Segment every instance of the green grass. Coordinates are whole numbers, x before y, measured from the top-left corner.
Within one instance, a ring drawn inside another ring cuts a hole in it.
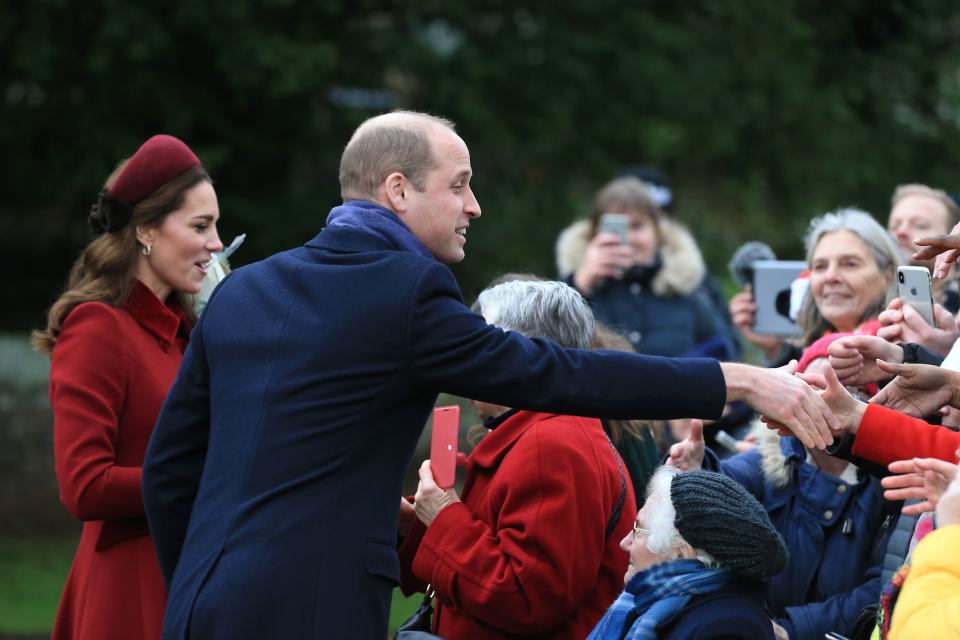
[[[78,541],[77,536],[66,538],[34,538],[6,537],[0,538],[0,593],[0,633],[15,634],[50,632],[67,573]]]
[[[0,537],[0,626],[0,635],[10,634],[50,633],[64,583],[79,538],[73,535],[69,537],[38,538]],[[405,599],[397,588],[393,594],[390,622],[391,633],[418,607],[422,599],[421,593]]]

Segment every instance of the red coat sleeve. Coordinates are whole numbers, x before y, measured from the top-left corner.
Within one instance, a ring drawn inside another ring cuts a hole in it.
[[[960,444],[960,434],[944,427],[934,425],[883,406],[875,404],[869,404],[859,426],[853,444],[852,455],[885,465],[897,460],[908,459],[915,457],[931,457],[953,462],[956,458],[956,451]]]
[[[458,502],[444,509],[426,530],[414,560],[413,573],[434,586],[441,601],[508,633],[524,635],[540,634],[563,622],[593,588],[603,558],[606,526],[612,507],[604,496],[609,493],[596,472],[598,464],[591,447],[577,440],[578,434],[572,429],[543,438],[546,427],[529,432],[506,457],[496,473],[503,495],[495,528],[474,517],[466,506]]]
[[[127,354],[117,341],[122,335],[115,309],[99,303],[85,303],[73,310],[66,320],[53,352],[50,379],[50,394],[54,417],[54,442],[55,468],[62,502],[73,515],[82,520],[130,519],[145,516],[140,486],[141,467],[117,467],[115,453],[119,432],[120,413],[126,398]]]

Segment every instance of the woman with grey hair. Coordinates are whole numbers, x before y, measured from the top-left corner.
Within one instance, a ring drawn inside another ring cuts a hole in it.
[[[584,638],[619,591],[627,560],[618,548],[618,541],[630,531],[634,498],[632,486],[617,452],[596,419],[523,411],[476,400],[475,404],[489,431],[469,455],[462,494],[436,486],[427,460],[420,468],[420,481],[412,508],[417,518],[400,546],[401,585],[407,593],[431,587],[437,593],[433,632],[448,638],[511,638],[515,637]],[[482,292],[478,309],[490,323],[530,338],[552,340],[568,348],[590,348],[594,333],[593,314],[579,293],[561,282],[509,281]]]
[[[785,344],[778,337],[754,334],[751,329],[754,321],[756,308],[751,291],[747,290],[738,294],[731,300],[730,309],[735,324],[747,339],[761,347],[774,365],[784,364],[791,359],[799,357],[801,349],[828,333],[847,332],[876,333],[879,326],[875,319],[896,294],[896,269],[906,263],[891,235],[869,214],[856,208],[842,208],[813,219],[805,237],[806,259],[809,273],[808,292],[796,320],[803,333],[801,346]]]
[[[774,639],[774,627],[764,609],[764,580],[781,570],[787,558],[786,547],[761,506],[739,483],[715,472],[694,471],[679,474],[675,467],[659,467],[649,484],[647,501],[637,515],[633,529],[619,543],[629,555],[629,565],[624,577],[625,589],[590,635],[590,640],[719,638]]]

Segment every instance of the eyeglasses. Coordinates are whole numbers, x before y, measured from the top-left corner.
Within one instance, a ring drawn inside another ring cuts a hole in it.
[[[651,534],[651,530],[641,527],[638,519],[635,519],[632,531],[634,539],[635,541],[639,535],[642,534],[649,536]]]

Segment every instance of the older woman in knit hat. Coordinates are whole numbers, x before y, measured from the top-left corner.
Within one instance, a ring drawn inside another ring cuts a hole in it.
[[[782,569],[788,559],[784,542],[772,525],[762,506],[737,482],[717,473],[694,471],[679,474],[673,467],[660,467],[649,484],[647,501],[638,514],[632,531],[619,544],[630,555],[624,590],[589,636],[590,640],[625,639],[681,639],[715,637],[752,639],[775,638],[773,626],[764,608],[765,580]]]

